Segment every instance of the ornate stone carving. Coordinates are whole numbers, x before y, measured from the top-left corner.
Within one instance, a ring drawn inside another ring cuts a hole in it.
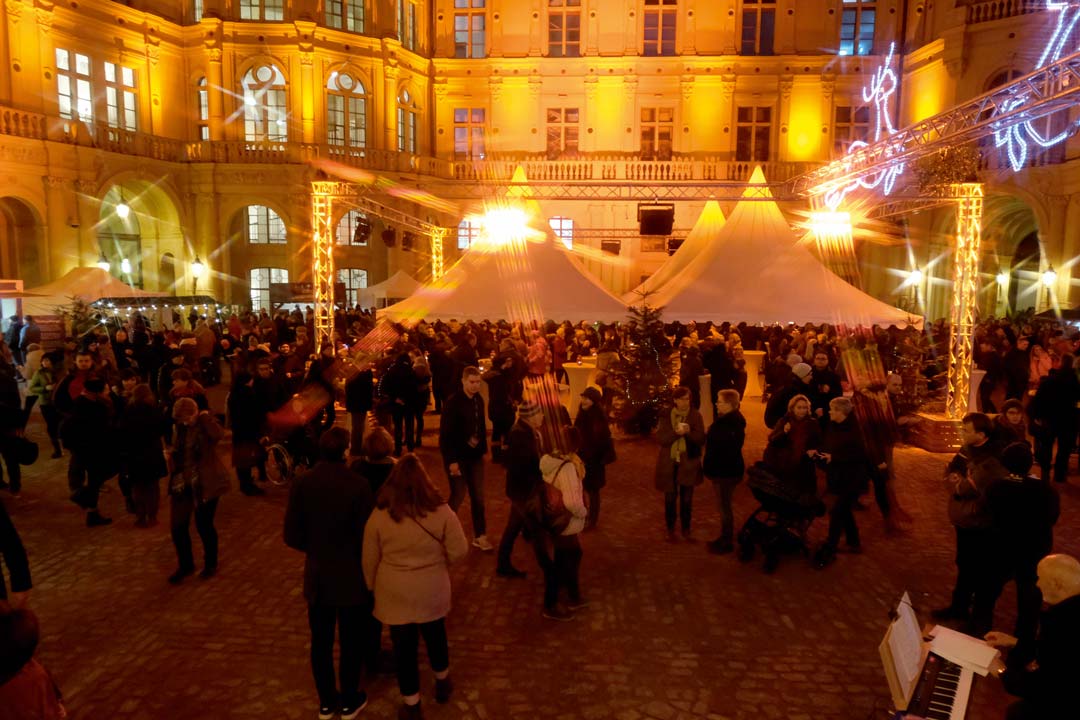
[[[207,57],[209,62],[216,63],[222,63],[222,49],[214,47],[216,48],[207,48]]]
[[[732,101],[736,85],[736,76],[733,74],[726,74],[722,76],[720,88],[722,100],[729,103]]]
[[[313,66],[314,58],[314,52],[308,51],[304,51],[302,48],[299,53],[299,57],[301,65],[305,67],[309,67]]]
[[[693,95],[695,78],[691,75],[684,75],[681,79],[681,83],[680,88],[683,101],[690,101]]]
[[[45,9],[43,8],[37,8],[35,11],[35,18],[40,32],[44,35],[50,35],[52,26],[54,20],[52,8]]]
[[[789,100],[793,89],[793,76],[789,75],[784,75],[780,77],[779,84],[779,88],[781,99],[785,101]]]
[[[98,184],[95,180],[77,179],[75,182],[75,188],[77,192],[84,194],[93,194],[97,191]]]
[[[23,6],[22,0],[5,0],[5,6],[8,16],[13,24],[17,24],[20,19]]]
[[[823,97],[826,102],[831,102],[835,90],[836,82],[836,78],[835,74],[829,73],[822,75],[821,89]]]
[[[70,178],[54,176],[45,176],[43,179],[45,184],[48,189],[61,189],[70,188],[72,184],[72,180]]]

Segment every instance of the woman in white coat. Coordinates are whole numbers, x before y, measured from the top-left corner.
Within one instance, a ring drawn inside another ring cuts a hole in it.
[[[544,455],[540,461],[540,468],[545,482],[558,488],[562,496],[563,503],[571,516],[569,523],[561,533],[552,536],[555,572],[547,574],[543,617],[555,620],[571,620],[574,616],[574,612],[589,605],[580,592],[579,575],[582,551],[578,536],[585,527],[588,511],[582,481],[585,473],[584,464],[576,453],[581,443],[581,433],[577,428],[568,426],[563,428],[560,440],[561,449]],[[567,600],[565,604],[559,601],[560,590],[566,590]]]
[[[399,686],[404,702],[398,713],[399,720],[421,719],[418,659],[418,640],[423,636],[431,665],[436,677],[435,698],[438,703],[448,703],[452,689],[449,673],[449,658],[445,619],[451,604],[451,588],[448,565],[467,555],[468,544],[457,516],[445,503],[417,457],[410,452],[398,461],[378,495],[376,507],[365,527],[362,564],[366,583],[375,595],[374,617],[390,628]]]

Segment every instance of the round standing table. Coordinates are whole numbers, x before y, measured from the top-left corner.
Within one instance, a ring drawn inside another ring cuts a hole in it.
[[[763,395],[763,388],[761,383],[760,374],[766,353],[763,351],[758,351],[744,350],[743,354],[746,361],[747,383],[743,398],[761,398]]]

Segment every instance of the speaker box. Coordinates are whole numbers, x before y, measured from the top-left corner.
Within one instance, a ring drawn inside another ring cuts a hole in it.
[[[670,235],[673,229],[674,217],[674,204],[660,204],[638,205],[638,217],[640,234],[657,236]]]
[[[370,223],[366,217],[361,216],[356,219],[356,223],[352,240],[352,244],[357,245],[366,245],[371,235],[372,228]]]
[[[401,246],[404,251],[410,251],[413,249],[414,241],[414,234],[409,231],[403,231],[401,238]]]
[[[606,253],[614,255],[619,255],[621,251],[621,240],[617,239],[601,239],[600,244],[601,250]]]
[[[382,231],[381,236],[384,243],[387,247],[394,247],[396,243],[396,231],[392,228],[388,228]]]

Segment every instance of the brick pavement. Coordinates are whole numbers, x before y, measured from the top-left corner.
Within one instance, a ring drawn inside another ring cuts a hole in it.
[[[953,577],[953,539],[939,478],[944,458],[911,448],[897,450],[900,501],[917,517],[914,535],[886,540],[877,509],[858,515],[866,550],[861,556],[842,555],[826,572],[813,571],[802,558],[786,558],[775,576],[764,576],[759,565],[707,555],[702,543],[670,545],[662,541],[662,500],[651,487],[655,445],[640,439],[619,442],[619,462],[610,469],[600,529],[584,536],[583,589],[594,603],[569,624],[541,620],[541,578],[533,560],[519,542],[514,562],[530,572],[526,581],[496,579],[493,555],[474,552],[453,570],[454,606],[449,622],[452,664],[457,690],[450,706],[434,706],[430,671],[423,675],[427,717],[487,720],[526,718],[645,720],[784,718],[790,720],[858,720],[887,717],[888,693],[876,651],[890,608],[907,588],[921,611],[944,603]],[[284,547],[280,533],[286,492],[272,489],[265,498],[251,499],[234,492],[223,498],[218,517],[222,555],[219,575],[208,581],[193,579],[176,589],[164,581],[176,563],[165,523],[152,530],[135,530],[116,489],[103,497],[102,509],[117,521],[108,528],[88,530],[79,511],[67,501],[63,462],[44,458],[26,473],[22,498],[4,497],[29,549],[35,583],[31,602],[41,618],[43,635],[39,656],[58,678],[73,718],[314,718],[315,695],[307,664],[308,634],[301,590],[302,556]],[[1080,555],[1077,514],[1080,490],[1075,481],[1063,490],[1063,515],[1057,534],[1057,549]],[[993,679],[977,682],[970,720],[1000,719],[1006,698]],[[392,678],[381,678],[371,686],[367,717],[393,718],[399,700]],[[489,525],[495,541],[507,516],[500,467],[488,472]],[[711,487],[700,488],[695,510],[697,537],[708,540],[719,525]],[[760,405],[747,404],[751,428],[747,458],[758,458],[764,442]],[[1015,604],[1010,587],[998,607],[999,627],[1010,629]],[[754,501],[743,485],[736,495],[737,517],[746,517]],[[435,451],[426,446],[420,452],[445,486]],[[30,436],[44,437],[38,418]],[[424,442],[435,443],[433,421]],[[820,539],[826,527],[819,521],[813,532]]]

